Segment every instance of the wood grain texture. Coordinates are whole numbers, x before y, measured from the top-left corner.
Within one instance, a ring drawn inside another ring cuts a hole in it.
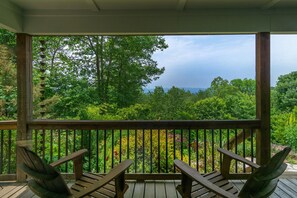
[[[17,36],[17,111],[17,121],[18,119],[17,128],[17,140],[32,140],[32,135],[30,131],[27,126],[28,126],[28,121],[32,119],[32,94],[33,96],[32,89],[32,38],[30,35],[19,33]],[[17,167],[17,181],[25,181],[26,177]],[[18,148],[17,151],[17,164],[22,164],[21,158],[18,153]]]
[[[256,118],[260,120],[260,128],[256,134],[256,153],[257,163],[260,165],[264,165],[269,161],[271,152],[271,145],[270,122],[270,32],[261,32],[256,34]]]

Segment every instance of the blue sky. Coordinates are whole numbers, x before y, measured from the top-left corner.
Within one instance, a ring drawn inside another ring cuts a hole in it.
[[[180,87],[186,87],[205,88],[209,87],[211,82],[215,77],[220,76],[225,79],[231,80],[237,78],[248,78],[255,79],[255,35],[199,35],[197,36],[165,36],[166,42],[169,46],[166,50],[156,52],[153,57],[158,63],[159,67],[165,67],[165,71],[158,80],[146,86],[150,88],[157,86],[161,86],[169,88],[173,86]],[[277,80],[278,76],[297,70],[297,35],[271,35],[271,83],[273,87]]]

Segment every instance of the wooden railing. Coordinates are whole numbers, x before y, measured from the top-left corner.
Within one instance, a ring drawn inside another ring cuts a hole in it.
[[[16,167],[16,136],[17,122],[15,121],[0,121],[0,176],[1,180],[4,180],[15,179]]]
[[[150,175],[154,175],[154,179],[160,174],[164,180],[164,175],[168,176],[173,175],[177,171],[173,165],[173,160],[177,158],[185,161],[200,172],[208,172],[220,168],[221,158],[216,149],[220,147],[224,147],[252,160],[254,160],[255,152],[255,130],[259,128],[260,124],[259,120],[223,121],[67,121],[45,120],[36,120],[29,122],[28,129],[32,130],[33,138],[33,150],[39,154],[42,158],[49,162],[53,161],[72,152],[86,147],[89,151],[85,157],[85,170],[99,173],[103,173],[107,172],[118,163],[128,158],[134,160],[134,165],[130,167],[129,171],[130,175],[146,175],[148,179]],[[234,163],[232,172],[238,173],[247,171],[244,164]],[[72,173],[72,164],[68,163],[59,169],[65,173]],[[11,148],[16,146],[11,141],[11,146],[7,145],[1,144],[1,148],[6,149],[7,146]],[[4,130],[4,133],[12,133],[11,130]],[[2,138],[9,139],[9,135]],[[13,173],[11,167],[9,172]],[[15,156],[10,159],[15,159]]]

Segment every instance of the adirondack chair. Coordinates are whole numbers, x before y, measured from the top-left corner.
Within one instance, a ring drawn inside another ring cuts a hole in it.
[[[47,198],[82,197],[86,196],[91,197],[123,197],[126,190],[127,190],[128,186],[125,182],[125,170],[132,164],[132,160],[126,160],[114,168],[105,176],[82,172],[82,165],[83,154],[88,151],[84,149],[78,151],[49,165],[25,146],[18,146],[19,151],[24,163],[19,165],[20,169],[32,178],[28,182],[29,188],[38,196]],[[61,175],[54,167],[64,163],[71,160],[72,160],[74,165],[74,170],[76,182],[69,189]]]
[[[177,187],[178,192],[184,197],[217,197],[215,196],[230,198],[240,197],[243,198],[262,198],[267,197],[272,194],[276,187],[278,182],[278,177],[285,171],[287,166],[284,161],[291,149],[287,146],[285,149],[275,154],[267,164],[261,167],[258,165],[229,151],[219,148],[218,151],[223,154],[223,160],[221,172],[216,171],[208,174],[202,175],[200,174],[194,169],[182,161],[176,159],[174,162],[175,166],[182,172],[182,182]],[[228,181],[230,175],[229,173],[231,161],[233,159],[244,163],[256,169],[249,175],[247,180],[240,192]]]

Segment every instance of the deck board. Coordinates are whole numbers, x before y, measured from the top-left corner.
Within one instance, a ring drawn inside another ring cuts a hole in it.
[[[154,197],[156,196],[155,187],[155,182],[153,181],[146,181],[145,184],[145,192],[143,197],[145,198],[149,198]]]
[[[156,196],[154,197],[159,198],[166,198],[166,190],[164,180],[160,180],[162,181],[156,181],[155,184]]]
[[[166,180],[157,181],[149,180],[151,181],[140,182],[136,183],[136,181],[128,181],[129,188],[125,194],[125,198],[140,198],[138,197],[144,198],[148,197],[157,198],[167,198],[165,197],[174,198],[181,198],[181,197],[174,188],[180,183],[180,181]],[[37,196],[32,193],[29,189],[25,183],[5,182],[0,182],[0,198],[15,198],[19,197],[26,198],[37,198]],[[277,187],[271,198],[292,198],[297,197],[297,179],[281,179]],[[245,181],[239,180],[231,182],[240,190],[243,186]]]

